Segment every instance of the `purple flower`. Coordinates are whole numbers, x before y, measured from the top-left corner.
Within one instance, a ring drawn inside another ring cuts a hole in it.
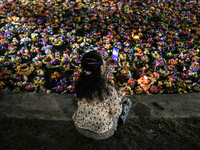
[[[67,86],[67,81],[65,77],[64,79],[60,79],[60,81],[59,81],[61,85],[63,85]]]
[[[59,86],[55,87],[55,89],[57,92],[61,92],[63,89],[63,87],[62,86]]]
[[[56,59],[52,60],[51,59],[51,64],[55,64],[54,65],[58,63],[58,60]]]
[[[45,81],[45,77],[43,77],[39,78],[43,81]]]
[[[72,60],[76,63],[78,63],[78,59],[76,59]]]
[[[172,76],[172,77],[175,82],[178,78],[178,76]]]
[[[19,77],[18,76],[17,81],[21,81],[21,77]]]
[[[178,57],[182,59],[185,59],[186,55],[185,57],[183,54],[180,54]]]

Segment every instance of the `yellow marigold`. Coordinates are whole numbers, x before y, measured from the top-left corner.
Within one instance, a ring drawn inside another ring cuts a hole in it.
[[[4,59],[2,58],[0,58],[0,63],[3,63],[4,61]]]
[[[160,81],[158,81],[158,86],[161,86],[162,84],[162,82]]]
[[[187,91],[183,90],[185,89],[179,88],[178,91],[180,94],[185,93],[187,93]]]
[[[20,91],[20,87],[16,87],[13,91],[15,92],[19,92]]]

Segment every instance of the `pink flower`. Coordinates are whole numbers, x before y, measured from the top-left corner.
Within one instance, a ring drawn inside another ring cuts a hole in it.
[[[25,87],[26,91],[28,91],[32,90],[33,86],[34,85],[28,85]]]
[[[157,87],[153,86],[150,88],[150,91],[153,93],[158,93],[158,91]]]
[[[188,78],[188,75],[183,73],[181,73],[181,77],[184,78]]]

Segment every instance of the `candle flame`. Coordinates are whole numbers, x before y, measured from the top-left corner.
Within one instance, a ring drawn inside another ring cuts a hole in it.
[[[11,17],[13,21],[16,21],[20,18],[18,17],[15,16]]]
[[[135,40],[140,38],[138,37],[140,36],[136,35],[132,37],[135,39]]]

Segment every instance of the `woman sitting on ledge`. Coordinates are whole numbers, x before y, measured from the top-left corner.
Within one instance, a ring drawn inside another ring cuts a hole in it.
[[[122,112],[121,98],[125,93],[120,91],[126,87],[119,88],[115,88],[107,83],[107,78],[110,72],[114,71],[114,60],[110,58],[105,62],[102,57],[99,53],[95,51],[90,51],[92,52],[85,53],[81,61],[82,71],[75,85],[75,87],[78,103],[78,109],[73,116],[73,119],[75,126],[80,133],[87,137],[95,139],[100,140],[106,139],[112,136],[117,128],[119,117]],[[130,103],[130,107],[132,102],[128,99]]]

